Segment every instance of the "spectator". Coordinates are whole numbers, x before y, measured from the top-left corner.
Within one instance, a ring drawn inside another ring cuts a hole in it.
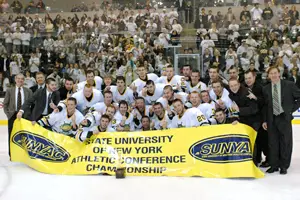
[[[228,11],[225,16],[224,19],[224,23],[225,21],[226,27],[230,26],[228,25],[231,24],[232,20],[235,20],[236,19],[234,14],[233,14],[231,6],[230,8],[229,6]]]
[[[45,9],[46,7],[43,1],[44,0],[39,0],[37,4],[36,5],[37,11],[38,13],[43,12],[45,12]]]
[[[294,4],[291,8],[290,12],[289,10],[290,20],[290,25],[293,26],[295,25],[297,20],[299,20],[299,11],[297,11],[296,7]]]
[[[5,93],[9,87],[10,86],[10,82],[8,78],[7,78],[3,72],[0,72],[0,92],[4,92]],[[3,96],[2,94],[1,96]]]
[[[9,5],[7,1],[8,0],[2,0],[1,8],[1,12],[3,13],[7,13],[8,10],[10,6]]]
[[[14,13],[21,13],[21,11],[23,7],[23,6],[19,0],[14,0],[10,7],[11,7]]]
[[[263,11],[260,7],[259,9],[259,5],[257,2],[255,5],[254,3],[254,7],[251,9],[250,13],[251,12],[252,17],[252,21],[260,21],[262,19],[262,15]]]

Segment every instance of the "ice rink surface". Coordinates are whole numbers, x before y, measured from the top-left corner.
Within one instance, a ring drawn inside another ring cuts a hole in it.
[[[294,127],[294,143],[292,165],[287,175],[283,176],[277,173],[271,175],[267,174],[265,178],[259,179],[218,179],[196,178],[156,177],[128,177],[122,180],[107,176],[61,176],[42,174],[20,163],[12,163],[8,161],[7,144],[7,127],[0,125],[0,200],[192,200],[196,199],[207,200],[259,200],[300,200],[300,124]]]

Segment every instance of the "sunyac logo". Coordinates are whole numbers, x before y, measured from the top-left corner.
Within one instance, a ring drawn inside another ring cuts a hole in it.
[[[251,146],[249,137],[244,135],[232,134],[234,135],[225,135],[208,138],[197,142],[190,147],[189,151],[192,156],[197,159],[205,162],[220,163],[227,163],[240,162],[252,160]]]
[[[44,161],[59,162],[65,162],[69,159],[70,155],[65,149],[54,143],[50,140],[44,137],[30,132],[25,131],[21,131],[17,133],[16,133],[13,138],[13,143],[17,145],[26,151],[27,151],[29,156],[34,159],[40,159]]]

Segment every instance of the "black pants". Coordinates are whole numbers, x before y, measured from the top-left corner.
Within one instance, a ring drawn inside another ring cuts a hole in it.
[[[256,155],[258,154],[257,139],[258,135],[256,138],[256,140],[254,145],[253,154],[253,161],[256,165],[261,162],[260,161],[260,159],[259,161]],[[258,133],[258,131],[260,127],[260,122],[254,122],[256,123],[248,124],[250,126]]]
[[[16,118],[17,112],[9,119],[8,120],[8,135],[9,133],[8,138],[8,149],[9,157],[11,156],[10,151],[10,140],[11,134],[13,127],[14,122]]]
[[[259,163],[262,161],[262,152],[266,157],[266,162],[270,162],[268,160],[269,153],[268,140],[268,132],[266,131],[261,127],[257,132],[256,145],[255,159],[256,162]]]
[[[268,142],[269,146],[269,161],[271,166],[276,168],[278,167],[288,169],[290,165],[291,161],[292,152],[293,146],[292,148],[293,142],[292,125],[290,120],[287,120],[284,114],[280,114],[282,115],[272,117],[274,118],[272,124],[268,124],[268,134],[269,138]]]

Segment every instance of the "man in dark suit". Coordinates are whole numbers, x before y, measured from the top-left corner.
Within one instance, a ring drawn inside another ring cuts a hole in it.
[[[3,54],[0,58],[0,72],[4,72],[5,76],[8,77],[10,76],[10,58],[8,58],[7,54]]]
[[[15,78],[16,86],[11,88],[7,89],[3,104],[4,108],[4,111],[8,119],[8,131],[9,135],[8,139],[9,145],[9,157],[10,155],[10,138],[13,127],[13,124],[16,118],[17,113],[18,113],[25,101],[26,101],[32,97],[32,91],[24,86],[24,82],[25,78],[23,74],[18,74]]]
[[[175,6],[177,9],[177,11],[179,15],[179,20],[181,23],[185,23],[185,14],[186,4],[185,0],[177,0],[175,4]]]
[[[31,89],[34,94],[36,90],[40,89],[44,89],[45,87],[45,76],[43,72],[37,72],[36,75],[36,79],[37,85],[30,87],[30,89]]]
[[[267,171],[267,173],[273,173],[279,170],[280,167],[280,174],[287,174],[287,169],[289,168],[291,161],[293,139],[292,136],[292,124],[291,122],[293,118],[292,113],[298,109],[300,105],[300,91],[295,84],[290,81],[280,80],[280,72],[279,68],[274,67],[270,67],[268,71],[268,76],[272,82],[264,87],[263,92],[263,96],[265,101],[264,105],[263,114],[263,128],[268,131],[269,139],[269,157],[270,167]]]
[[[255,72],[249,70],[247,71],[246,71],[244,75],[245,79],[245,85],[248,89],[250,93],[248,97],[251,99],[253,99],[257,102],[259,110],[259,116],[261,116],[264,102],[263,95],[263,88],[261,84],[257,81]],[[259,166],[262,167],[269,167],[268,160],[268,135],[266,131],[260,126],[260,127],[257,132],[257,136],[255,146],[256,144],[256,147],[254,153],[254,159],[255,163],[260,163],[262,159],[262,151],[266,157],[266,160]],[[262,119],[261,117],[261,122],[259,123],[262,123]]]
[[[300,76],[298,75],[299,69],[297,68],[292,68],[291,71],[291,75],[288,80],[289,80],[295,83],[298,88],[300,88]]]
[[[257,131],[261,125],[261,122],[258,111],[258,106],[256,101],[248,97],[249,95],[249,91],[242,85],[241,85],[237,79],[230,79],[229,82],[230,91],[229,92],[229,97],[236,105],[232,105],[232,109],[239,112],[239,122],[240,122],[252,127],[253,129]]]
[[[238,124],[238,119],[236,118],[232,118],[226,117],[226,114],[224,110],[220,108],[218,108],[217,110],[216,108],[215,114],[215,118],[218,125],[226,124],[230,124],[234,125]]]
[[[68,77],[68,78],[65,79],[65,83],[63,88],[62,86],[59,90],[60,96],[60,100],[64,100],[70,96],[75,92],[76,92],[74,85],[74,81],[73,79]]]
[[[46,86],[44,89],[40,89],[35,92],[32,97],[27,100],[22,107],[22,109],[18,112],[17,117],[18,119],[22,118],[22,117],[24,113],[24,118],[28,119],[28,120],[32,121],[32,125],[33,124],[44,116],[48,115],[48,114],[52,113],[54,107],[56,107],[60,100],[60,95],[58,91],[56,91],[56,83],[55,79],[49,77],[46,81]]]

